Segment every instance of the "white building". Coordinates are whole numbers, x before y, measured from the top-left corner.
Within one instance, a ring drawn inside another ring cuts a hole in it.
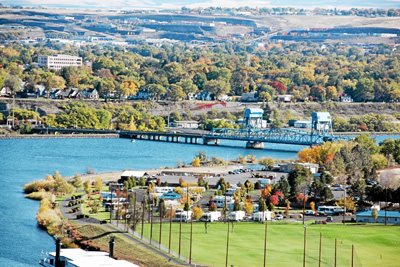
[[[293,95],[286,94],[288,95],[278,95],[279,102],[280,101],[287,102],[291,102],[293,98]]]
[[[62,67],[75,66],[82,66],[82,59],[83,58],[74,56],[66,55],[56,55],[52,56],[39,56],[38,59],[38,65],[39,67],[46,66],[50,68],[51,69],[56,69],[58,70],[64,68]]]
[[[310,173],[317,173],[318,171],[319,166],[318,164],[310,163],[289,163],[285,164],[281,164],[280,167],[280,171],[288,173],[295,169],[295,168],[297,164],[307,168],[312,172]]]
[[[200,124],[196,121],[175,121],[170,123],[170,127],[184,128],[193,129],[197,129],[199,125]]]
[[[97,267],[104,266],[127,267],[132,267],[139,266],[124,260],[117,260],[111,257],[109,257],[109,253],[101,251],[87,251],[80,249],[61,249],[60,256],[60,260],[61,266],[70,267],[79,267],[88,266]],[[53,253],[49,253],[48,257],[40,261],[39,264],[46,267],[56,266],[56,252],[51,252]]]

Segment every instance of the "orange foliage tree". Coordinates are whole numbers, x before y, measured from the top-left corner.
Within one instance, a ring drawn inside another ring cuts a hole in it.
[[[316,163],[324,165],[328,163],[334,159],[334,155],[343,147],[343,143],[325,142],[322,145],[318,146],[314,146],[310,148],[306,148],[297,153],[301,163],[302,162]]]
[[[272,185],[268,184],[270,185],[267,185],[267,187],[261,190],[261,197],[265,199],[270,195],[272,189]]]

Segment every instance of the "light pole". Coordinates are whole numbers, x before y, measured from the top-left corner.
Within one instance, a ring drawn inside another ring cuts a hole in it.
[[[343,215],[343,225],[345,225],[346,210],[346,205],[345,207],[346,203],[346,189],[344,186],[344,200]]]
[[[306,229],[307,225],[306,223],[303,227],[304,227],[304,246],[303,261],[303,267],[305,267],[306,259],[306,231],[307,233]]]

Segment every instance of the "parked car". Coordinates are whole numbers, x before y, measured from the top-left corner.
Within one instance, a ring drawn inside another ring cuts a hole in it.
[[[275,216],[275,219],[278,220],[282,220],[284,218],[282,214],[279,214]]]
[[[333,220],[332,216],[327,216],[326,221],[329,222],[333,222]]]
[[[307,215],[315,215],[315,211],[311,210],[309,210],[304,213]]]

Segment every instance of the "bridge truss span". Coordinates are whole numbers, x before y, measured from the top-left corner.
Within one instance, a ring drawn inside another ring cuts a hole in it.
[[[214,128],[204,137],[210,139],[220,139],[235,140],[255,142],[259,143],[263,142],[274,143],[280,143],[300,145],[319,145],[326,141],[338,141],[338,137],[331,135],[326,135],[314,134],[311,132],[306,131],[297,129],[264,129],[257,130],[251,129],[236,129],[218,128]]]

